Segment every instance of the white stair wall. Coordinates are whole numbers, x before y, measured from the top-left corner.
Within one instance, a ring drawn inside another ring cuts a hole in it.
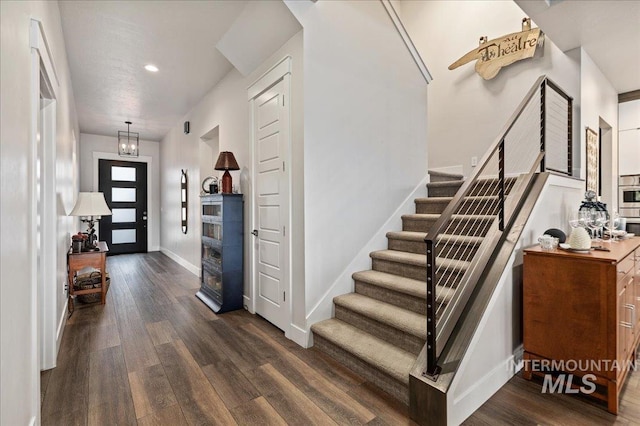
[[[408,195],[395,212],[380,227],[369,241],[362,248],[349,264],[332,284],[320,300],[309,312],[306,319],[307,331],[312,324],[333,317],[333,298],[354,291],[354,282],[352,274],[357,271],[363,271],[371,269],[371,262],[370,253],[379,250],[386,250],[388,245],[387,232],[393,229],[402,229],[402,215],[415,213],[415,199],[428,196],[426,186],[429,181],[428,173]],[[309,337],[305,347],[313,346],[312,333],[306,333]]]

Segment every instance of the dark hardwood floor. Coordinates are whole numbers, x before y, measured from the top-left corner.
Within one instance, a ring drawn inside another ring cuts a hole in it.
[[[111,282],[106,305],[78,305],[66,326],[56,368],[42,373],[42,425],[100,425],[263,424],[408,424],[407,408],[373,387],[362,378],[314,349],[306,350],[284,337],[283,333],[266,321],[243,310],[216,315],[194,296],[199,286],[199,279],[162,254],[151,253],[142,255],[121,255],[107,258]]]
[[[156,252],[142,255],[121,255],[107,258],[111,281],[106,305],[79,305],[66,326],[56,368],[41,373],[42,425],[184,425],[229,424],[252,425],[275,424],[347,424],[396,425],[411,424],[407,408],[354,373],[313,348],[304,349],[284,337],[283,333],[266,321],[243,310],[216,315],[193,296],[199,286],[197,278],[164,255]],[[540,384],[515,377],[465,422],[470,425],[523,424],[640,424],[640,376],[637,371],[630,378],[621,400],[621,413],[617,418],[587,400],[566,395],[540,394]]]

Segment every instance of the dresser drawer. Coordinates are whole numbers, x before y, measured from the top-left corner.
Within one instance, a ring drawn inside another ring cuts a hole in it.
[[[621,261],[617,264],[617,272],[619,277],[627,274],[634,269],[635,261],[634,257],[634,253],[632,253],[626,257]]]

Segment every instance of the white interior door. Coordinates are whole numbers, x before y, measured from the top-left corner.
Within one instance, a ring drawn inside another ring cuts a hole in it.
[[[289,76],[288,74],[250,100],[252,104],[255,184],[254,188],[254,225],[253,282],[256,312],[281,329],[286,331],[290,320],[289,239],[287,233],[289,218],[289,187],[287,162],[289,149],[289,106],[288,98]]]

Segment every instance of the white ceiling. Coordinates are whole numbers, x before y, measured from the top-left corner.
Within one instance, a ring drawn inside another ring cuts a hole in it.
[[[221,1],[78,1],[59,1],[66,47],[81,132],[104,135],[116,136],[118,130],[126,130],[125,120],[132,120],[131,131],[139,132],[142,140],[160,140],[233,67],[215,46],[243,10],[247,2],[243,0]],[[152,74],[143,68],[150,63],[156,65],[160,71]]]
[[[547,35],[561,50],[566,51],[582,46],[619,93],[640,90],[640,0],[575,0],[551,1],[551,7],[546,0],[515,0],[520,7]]]

